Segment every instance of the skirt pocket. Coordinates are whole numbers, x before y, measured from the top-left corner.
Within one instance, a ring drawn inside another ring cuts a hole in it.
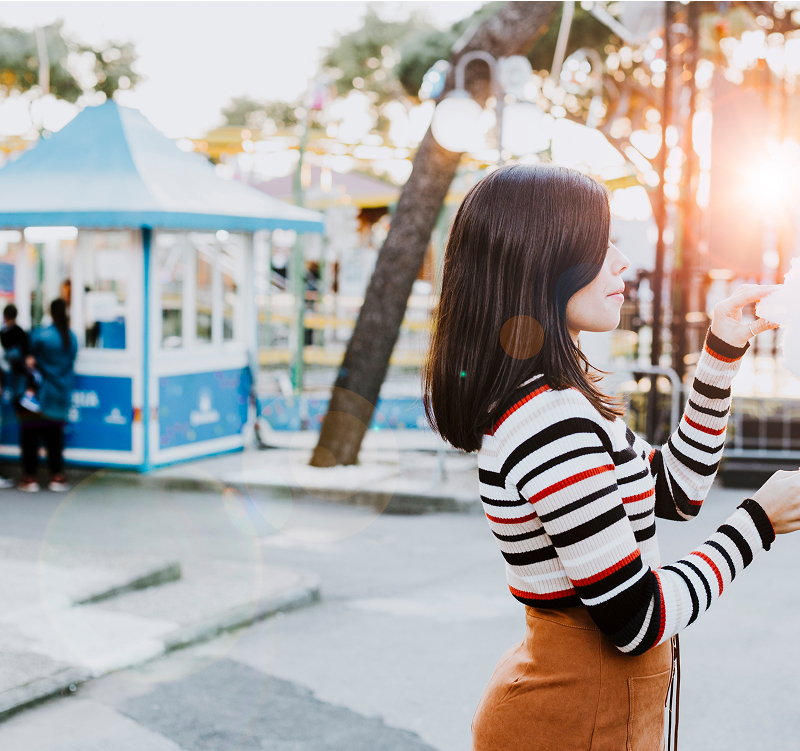
[[[627,751],[661,751],[663,746],[665,707],[671,674],[671,668],[656,675],[628,677],[629,705],[629,715],[627,733]]]

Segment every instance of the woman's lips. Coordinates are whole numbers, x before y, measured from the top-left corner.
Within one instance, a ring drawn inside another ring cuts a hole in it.
[[[624,294],[621,292],[616,293],[607,296],[610,298],[618,300],[622,302],[624,302]]]

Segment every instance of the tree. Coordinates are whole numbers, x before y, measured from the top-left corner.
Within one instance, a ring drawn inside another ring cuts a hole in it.
[[[133,87],[140,78],[134,69],[135,53],[132,43],[107,43],[94,47],[81,44],[64,35],[62,20],[43,28],[43,32],[49,64],[49,92],[57,98],[75,103],[82,94],[98,90],[110,98],[117,89]],[[39,51],[35,32],[0,26],[0,92],[7,97],[13,90],[22,93],[30,92],[39,85]]]
[[[331,400],[311,462],[315,466],[356,463],[360,445],[371,419],[398,335],[413,283],[421,266],[431,233],[462,155],[449,152],[437,144],[428,130],[415,156],[412,173],[402,192],[390,230],[379,255],[356,325],[333,389]],[[497,57],[526,53],[554,14],[559,2],[508,2],[482,22],[451,61],[472,50],[484,50]],[[484,65],[473,64],[467,67],[466,85],[478,102],[485,103],[490,93],[488,71]],[[454,87],[454,74],[452,68],[446,80],[445,92]]]

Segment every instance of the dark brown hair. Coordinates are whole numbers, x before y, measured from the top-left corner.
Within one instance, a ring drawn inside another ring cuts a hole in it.
[[[579,389],[606,420],[623,414],[618,403],[595,386],[599,376],[590,372],[589,362],[572,340],[567,326],[566,309],[569,299],[598,275],[607,254],[610,228],[609,197],[604,186],[580,172],[552,165],[512,165],[490,173],[468,192],[455,217],[445,251],[440,298],[428,358],[423,371],[423,399],[428,422],[449,444],[469,452],[480,449],[482,438],[504,413],[513,391],[532,376],[543,374],[550,389]],[[539,332],[539,341],[532,350],[529,340]]]
[[[63,349],[67,352],[70,348],[70,337],[69,322],[66,310],[66,302],[60,298],[52,300],[50,307],[50,313],[53,324],[59,332],[62,340]]]

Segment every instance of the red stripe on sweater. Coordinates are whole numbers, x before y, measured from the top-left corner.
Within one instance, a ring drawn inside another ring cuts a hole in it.
[[[652,463],[652,460],[655,454],[656,450],[654,449],[652,449],[648,457],[648,462]]]
[[[721,596],[723,589],[723,581],[721,573],[719,569],[710,557],[700,552],[696,551],[692,551],[691,554],[695,555],[703,560],[711,567],[715,574],[718,582],[719,590],[719,595]]]
[[[613,471],[616,467],[612,464],[598,467],[575,474],[556,483],[544,489],[530,498],[530,503],[534,504],[540,500],[571,485],[575,484],[583,480],[607,471]]]
[[[705,351],[713,357],[718,360],[727,363],[732,363],[737,361],[741,358],[729,358],[722,355],[716,352],[712,349],[706,343],[705,347]]]
[[[718,430],[713,429],[705,426],[700,425],[684,415],[686,422],[694,428],[699,430],[710,435],[719,435],[725,432],[726,428],[724,427]]]
[[[572,580],[574,585],[579,586],[584,586],[601,580],[633,561],[640,557],[640,550],[635,550],[626,557],[606,569],[591,576],[585,579],[577,580]]]
[[[501,524],[520,524],[531,520],[537,517],[537,513],[534,512],[522,517],[508,518],[495,517],[486,514],[488,520]]]
[[[506,419],[512,415],[517,410],[536,396],[545,391],[549,390],[549,386],[545,384],[529,394],[506,411],[496,423],[492,429],[491,435],[493,435]]]
[[[656,579],[658,586],[658,592],[660,600],[660,616],[659,631],[654,644],[659,644],[663,636],[665,630],[666,616],[666,610],[662,587],[659,575],[654,571],[653,573]]]
[[[653,488],[648,491],[632,496],[622,498],[623,503],[630,503],[638,501],[643,500],[655,494],[655,488]]]
[[[519,590],[509,585],[509,590],[515,595],[524,598],[539,601],[548,601],[575,596],[576,593],[573,587],[567,590],[558,591],[547,593],[537,593]]]

